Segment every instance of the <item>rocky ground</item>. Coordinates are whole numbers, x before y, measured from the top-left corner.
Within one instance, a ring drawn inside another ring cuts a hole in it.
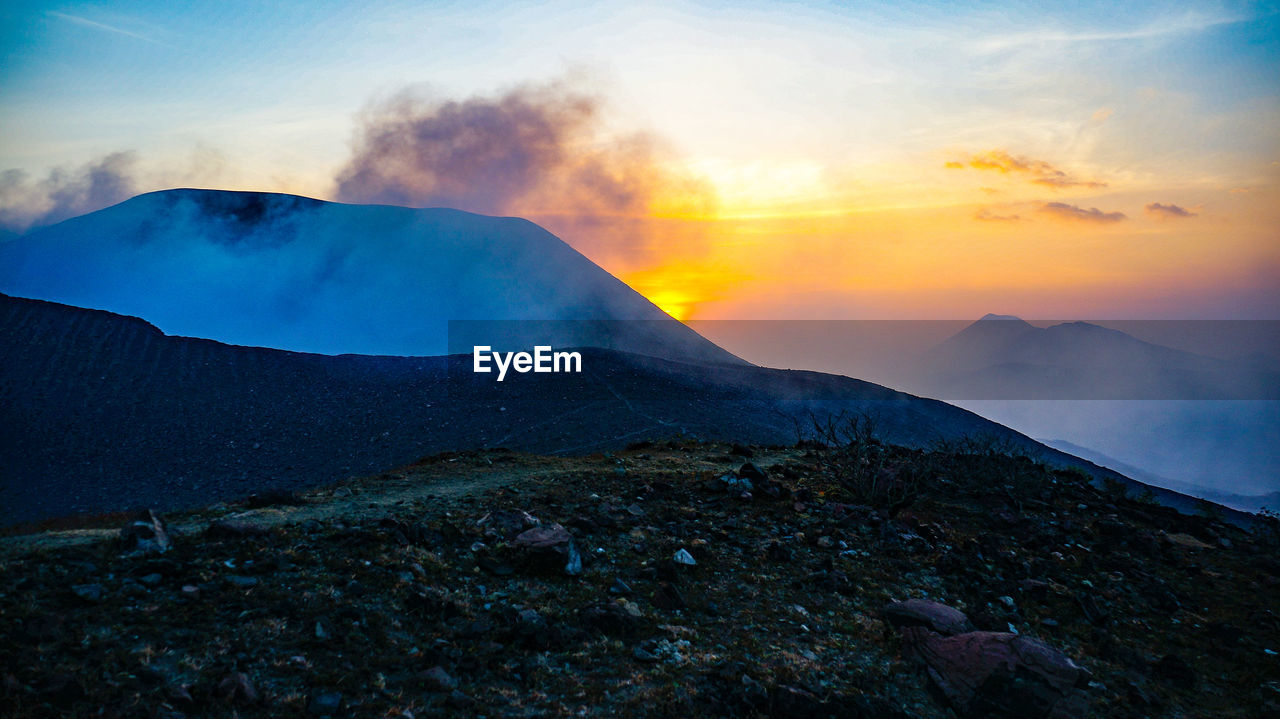
[[[667,442],[582,458],[548,458],[497,451],[443,455],[400,470],[301,494],[268,493],[244,503],[113,527],[7,538],[0,546],[0,713],[9,716],[716,716],[881,717],[1280,716],[1279,532],[1269,520],[1249,534],[1212,516],[1184,516],[978,443],[918,452],[887,447],[853,431],[840,450],[811,445],[774,448]]]

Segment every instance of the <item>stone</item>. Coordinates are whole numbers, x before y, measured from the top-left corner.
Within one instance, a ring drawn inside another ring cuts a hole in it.
[[[1069,657],[1044,643],[1028,637],[998,632],[971,632],[945,637],[922,626],[914,626],[903,629],[904,653],[923,660],[933,681],[960,715],[1012,719],[1080,719],[1088,712],[1087,699],[1082,690],[1092,678],[1089,672],[1075,664]]]
[[[257,703],[260,697],[249,677],[244,672],[233,672],[227,676],[218,684],[217,695],[224,701],[231,704],[243,706]]]
[[[892,626],[900,628],[921,626],[925,627],[945,637],[972,631],[975,627],[965,614],[949,606],[934,601],[919,599],[909,599],[904,601],[887,604],[883,610],[885,617]]]
[[[141,584],[133,580],[126,580],[121,587],[121,591],[125,596],[136,597],[140,597],[147,594],[147,589]]]
[[[307,711],[308,715],[316,717],[331,717],[337,715],[342,710],[343,698],[342,694],[335,692],[324,692],[313,695],[308,702]]]
[[[547,526],[539,526],[522,532],[514,538],[513,545],[526,550],[536,550],[553,549],[565,547],[572,541],[572,537],[564,527],[558,524]]]
[[[421,677],[427,689],[431,691],[443,693],[452,691],[458,688],[458,681],[440,666],[436,665],[422,673]]]
[[[667,582],[662,582],[654,593],[652,599],[654,606],[666,610],[679,610],[687,607],[687,603],[679,591],[671,584]]]
[[[1110,613],[1106,606],[1096,598],[1093,594],[1087,593],[1081,593],[1076,598],[1078,606],[1080,607],[1087,621],[1095,626],[1105,626],[1108,622],[1110,618]]]
[[[300,506],[307,503],[297,492],[281,488],[273,488],[249,495],[243,502],[246,507],[253,509],[277,506]],[[258,449],[258,442],[253,448]]]
[[[475,523],[483,529],[485,536],[495,538],[506,539],[538,526],[542,524],[540,520],[525,511],[509,511],[499,510],[488,513]]]
[[[1168,543],[1172,545],[1190,549],[1196,549],[1200,550],[1213,549],[1213,545],[1204,542],[1191,535],[1183,533],[1164,534],[1164,540]]]
[[[582,556],[575,543],[571,541],[567,549],[566,563],[564,569],[565,574],[569,576],[578,576],[582,574],[583,568]]]
[[[752,482],[762,482],[767,479],[766,475],[761,469],[751,462],[747,462],[740,466],[736,473],[737,477]]]
[[[579,576],[583,570],[583,558],[569,531],[559,524],[552,524],[531,528],[517,535],[512,541],[512,545],[525,554],[533,565],[558,565],[564,573],[570,576]]]
[[[492,575],[499,577],[509,576],[515,573],[514,568],[507,564],[498,561],[488,556],[483,556],[477,561],[477,565],[482,569]]]
[[[792,554],[791,550],[780,542],[775,540],[770,542],[766,547],[765,554],[766,558],[774,562],[788,563],[792,561]]]
[[[535,609],[527,608],[518,613],[515,623],[515,628],[520,635],[538,645],[544,644],[548,638],[550,629],[546,620]]]
[[[824,715],[827,708],[815,695],[810,692],[800,688],[788,685],[784,685],[777,688],[771,695],[772,710],[769,715],[786,719],[807,719],[811,717]]]
[[[754,485],[750,479],[740,477],[730,474],[726,474],[719,477],[718,480],[726,491],[735,494],[746,492],[750,492],[754,489]]]
[[[579,617],[583,624],[589,628],[609,636],[626,637],[634,634],[638,626],[639,618],[638,613],[633,613],[627,604],[623,604],[624,600],[617,602],[602,602],[589,605],[580,610]]]
[[[695,566],[697,563],[693,556],[685,549],[681,548],[674,553],[673,560],[677,565],[691,566]]]
[[[122,548],[127,554],[137,555],[160,554],[168,551],[172,545],[167,526],[161,517],[151,510],[145,510],[120,529],[119,540]]]
[[[105,592],[102,584],[92,583],[71,586],[71,590],[75,596],[87,603],[96,603],[102,601]]]

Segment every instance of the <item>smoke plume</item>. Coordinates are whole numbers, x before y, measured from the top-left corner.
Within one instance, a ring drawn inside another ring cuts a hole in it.
[[[644,132],[617,137],[607,134],[602,97],[558,82],[540,85],[524,85],[500,95],[459,100],[435,100],[407,91],[373,107],[361,120],[351,158],[337,175],[337,200],[356,203],[383,203],[418,207],[445,206],[490,215],[517,215],[539,222],[593,258],[607,257],[633,266],[648,261],[658,239],[654,218],[710,214],[715,202],[707,183],[673,166],[659,141]]]
[[[44,179],[32,181],[27,172],[11,169],[0,173],[0,228],[10,233],[19,233],[29,228],[51,224],[123,201],[136,193],[136,157],[132,151],[112,153],[76,169],[56,168],[50,171]]]

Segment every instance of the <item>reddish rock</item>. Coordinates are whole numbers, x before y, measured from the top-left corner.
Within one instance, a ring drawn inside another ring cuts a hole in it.
[[[948,636],[973,631],[974,627],[966,615],[958,610],[937,602],[920,599],[909,599],[904,601],[887,604],[883,610],[886,619],[895,627],[924,627],[944,636]]]
[[[572,537],[564,527],[558,524],[553,524],[548,526],[541,526],[526,530],[515,537],[513,544],[518,547],[531,550],[545,550],[566,547],[572,541]]]
[[[989,632],[972,632],[946,637],[919,626],[903,629],[904,652],[924,660],[932,679],[958,712],[963,715],[999,718],[1046,719],[1079,719],[1087,713],[1087,700],[1081,689],[1089,682],[1090,674],[1061,652],[1035,639],[1007,633]]]
[[[571,576],[577,576],[581,574],[583,567],[582,557],[576,546],[570,533],[559,523],[531,528],[517,535],[512,542],[513,546],[523,551],[532,565],[557,566],[565,573]]]
[[[433,666],[432,668],[422,673],[421,677],[427,689],[434,692],[449,692],[457,688],[458,684],[457,680],[450,675],[441,666]]]
[[[218,685],[217,694],[225,701],[234,705],[245,705],[257,703],[260,697],[256,689],[247,675],[242,672],[235,672],[224,678]]]

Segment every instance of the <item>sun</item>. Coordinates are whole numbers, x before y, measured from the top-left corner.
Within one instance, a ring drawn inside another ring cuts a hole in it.
[[[689,294],[678,289],[664,289],[666,288],[646,293],[646,297],[654,304],[678,321],[685,322],[691,315],[695,305],[695,299]]]

